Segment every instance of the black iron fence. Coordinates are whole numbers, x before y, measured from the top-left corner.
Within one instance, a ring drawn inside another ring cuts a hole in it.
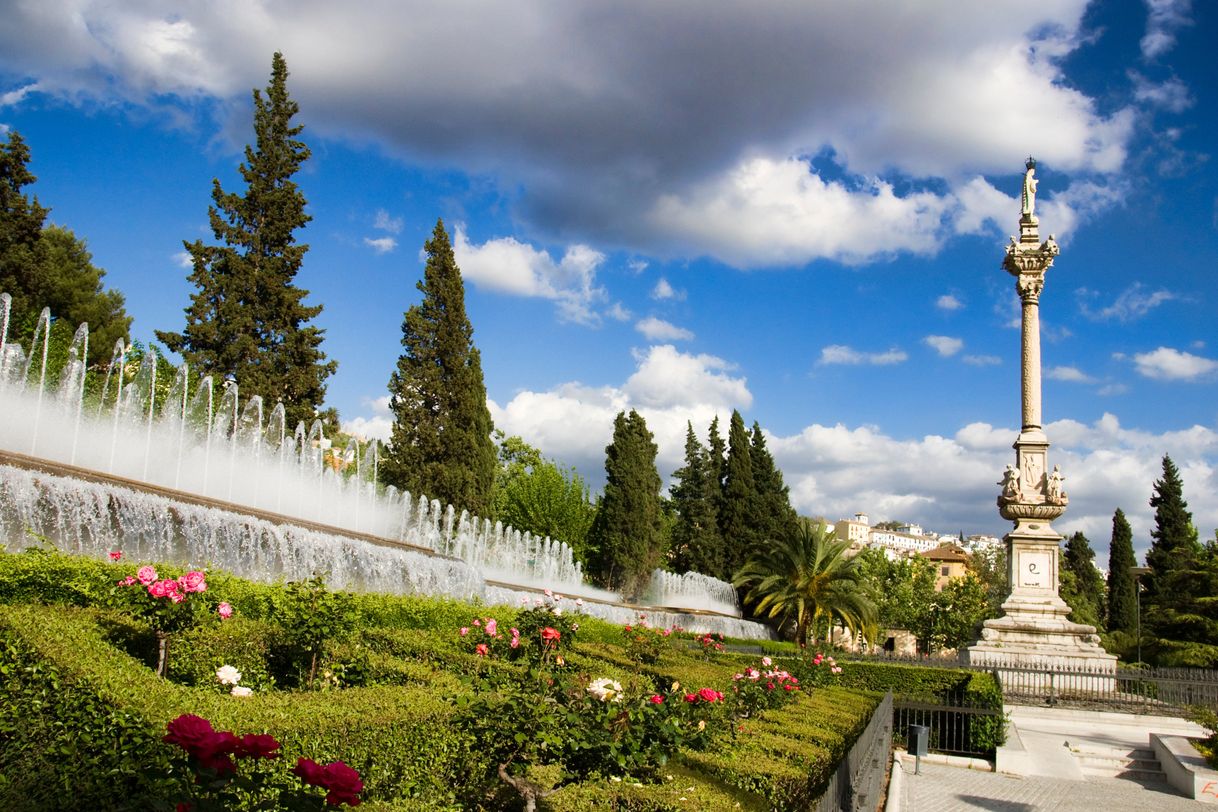
[[[911,725],[922,725],[929,729],[928,751],[952,755],[991,759],[1004,734],[1005,716],[1001,709],[954,704],[949,701],[933,701],[895,700],[893,709],[894,742],[903,747],[908,747],[907,737]]]
[[[888,692],[873,714],[869,723],[834,773],[824,794],[814,808],[814,812],[855,812],[862,809],[872,812],[877,809],[885,788],[893,737],[893,696]]]

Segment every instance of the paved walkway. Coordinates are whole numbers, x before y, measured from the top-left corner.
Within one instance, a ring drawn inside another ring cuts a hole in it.
[[[1091,778],[1076,780],[1040,776],[1018,777],[957,767],[929,764],[923,761],[920,775],[915,775],[912,765],[903,767],[902,812],[964,812],[968,810],[986,810],[992,812],[1199,812],[1202,807],[1199,803],[1175,793],[1166,784],[1148,783],[1143,785],[1131,780],[1111,778]]]
[[[1148,746],[1150,731],[1180,735],[1202,735],[1202,731],[1193,723],[1173,718],[1008,705],[1005,709],[1009,720],[1007,744],[998,751],[998,773],[930,763],[924,758],[920,775],[915,775],[913,762],[903,764],[900,790],[901,812],[963,812],[968,809],[999,812],[1200,812],[1201,804],[1176,792],[1166,783],[1085,775],[1071,748],[1125,751]]]

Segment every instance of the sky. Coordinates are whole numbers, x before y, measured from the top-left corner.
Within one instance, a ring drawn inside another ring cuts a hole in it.
[[[108,285],[124,293],[137,340],[182,327],[190,293],[182,241],[212,240],[207,217],[213,177],[228,191],[243,191],[237,169],[252,134],[251,89],[267,85],[272,53],[283,52],[311,156],[297,177],[313,221],[297,235],[311,247],[296,280],[323,309],[324,351],[340,364],[326,395],[350,431],[388,436],[387,381],[400,351],[402,312],[420,299],[421,247],[441,217],[452,235],[495,424],[602,487],[604,454],[618,410],[638,408],[656,437],[662,477],[681,466],[687,420],[704,439],[711,419],[736,410],[761,425],[801,514],[915,522],[940,533],[1005,533],[994,499],[1019,426],[1019,308],[1012,278],[1001,269],[1004,243],[1017,232],[1024,159],[1037,158],[1039,227],[1062,245],[1041,297],[1046,432],[1071,501],[1058,532],[1085,531],[1103,565],[1116,507],[1129,515],[1139,554],[1150,545],[1150,495],[1165,453],[1175,460],[1202,540],[1218,529],[1218,281],[1218,172],[1213,153],[1218,122],[1218,4],[1180,0],[776,2],[531,0],[336,4],[327,0],[3,0],[0,18],[0,129],[17,129],[32,149],[33,190],[54,221],[85,239]]]

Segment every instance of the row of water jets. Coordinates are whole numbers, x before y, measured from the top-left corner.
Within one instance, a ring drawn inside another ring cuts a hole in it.
[[[49,367],[51,313],[43,309],[27,352],[9,337],[11,298],[0,292],[0,448],[253,509],[421,547],[467,562],[489,579],[589,594],[581,568],[567,543],[533,535],[392,487],[377,484],[380,445],[375,439],[363,446],[352,438],[343,449],[332,448],[320,420],[288,427],[282,402],[265,414],[264,400],[257,394],[240,401],[237,381],[204,376],[193,389],[187,364],[177,367],[162,401],[156,354],[146,350],[136,365],[131,347],[120,339],[115,345],[97,396],[86,388],[89,330],[84,323],[76,330],[57,378]],[[694,573],[682,577],[656,571],[647,598],[658,603],[737,613],[731,585]]]

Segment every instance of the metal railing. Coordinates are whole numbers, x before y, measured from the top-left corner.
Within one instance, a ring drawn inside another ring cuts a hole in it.
[[[813,808],[813,812],[855,812],[859,810],[876,811],[885,787],[893,736],[893,697],[889,691],[875,710],[867,726],[838,766],[821,798]]]
[[[907,746],[906,739],[910,725],[923,725],[929,729],[928,749],[932,752],[979,758],[992,759],[996,745],[1001,739],[1005,718],[1002,709],[970,706],[963,704],[953,704],[949,701],[939,702],[904,700],[898,700],[894,702],[893,715],[894,741],[901,746]]]

